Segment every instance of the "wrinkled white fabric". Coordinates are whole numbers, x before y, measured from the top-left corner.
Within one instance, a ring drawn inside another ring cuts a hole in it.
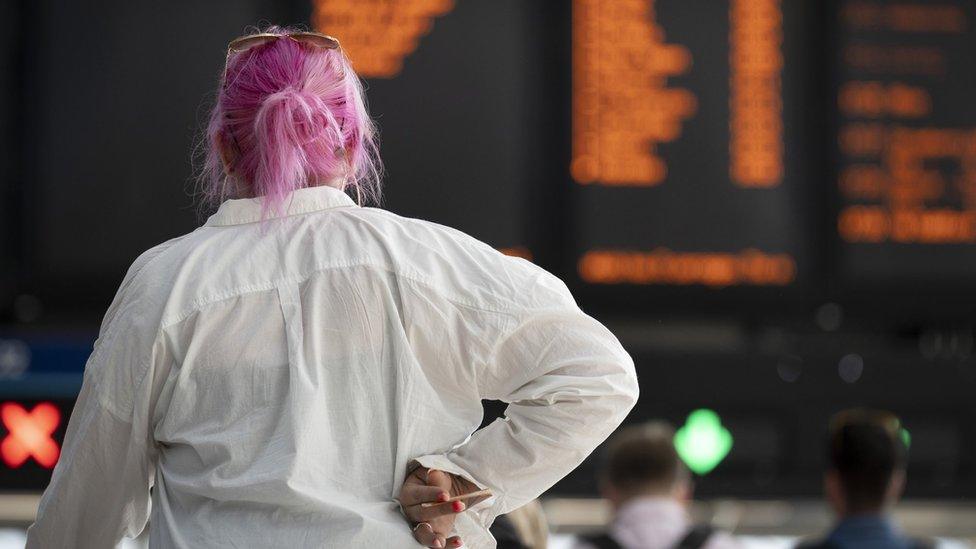
[[[150,547],[417,547],[394,499],[413,461],[463,475],[496,495],[460,516],[456,529],[470,547],[494,547],[486,528],[496,516],[533,499],[572,469],[621,422],[638,397],[632,360],[609,331],[580,311],[562,282],[529,262],[507,256],[453,229],[354,204],[340,189],[320,187],[294,191],[282,214],[263,221],[258,199],[227,200],[202,228],[147,251],[131,267],[103,322],[68,429],[63,452],[28,535],[28,547],[108,547],[149,527]],[[476,432],[482,419],[481,398],[509,401],[508,417]]]

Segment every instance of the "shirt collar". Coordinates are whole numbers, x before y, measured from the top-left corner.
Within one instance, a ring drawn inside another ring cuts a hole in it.
[[[265,214],[263,210],[264,197],[227,200],[222,203],[216,213],[210,216],[204,226],[227,226],[258,222],[264,219],[271,219],[303,214],[341,207],[356,207],[355,202],[343,191],[331,186],[324,185],[293,190],[285,200],[281,212],[270,211]]]

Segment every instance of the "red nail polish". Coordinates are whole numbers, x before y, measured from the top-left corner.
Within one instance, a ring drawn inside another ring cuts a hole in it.
[[[448,501],[446,500],[450,499],[448,494],[443,492],[438,495],[438,501],[443,502]]]
[[[464,509],[464,505],[463,503],[459,501],[455,501],[454,503],[453,501],[453,510],[456,512],[460,512]]]

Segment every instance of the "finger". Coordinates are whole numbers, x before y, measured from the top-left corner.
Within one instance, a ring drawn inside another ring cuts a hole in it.
[[[404,486],[401,491],[398,499],[403,507],[413,506],[418,504],[442,501],[446,501],[449,497],[448,492],[441,488],[433,486],[429,486],[409,484]]]
[[[421,522],[415,526],[413,530],[414,538],[421,544],[426,547],[432,547],[436,539],[436,535],[429,523]]]
[[[455,518],[453,517],[441,517],[429,520],[429,523],[436,534],[446,538],[452,534],[455,522]]]
[[[429,522],[449,518],[453,522],[453,516],[461,511],[454,511],[455,507],[453,503],[442,504],[429,507],[423,507],[420,503],[402,508],[405,515],[411,522]],[[467,507],[461,506],[462,511]]]
[[[442,505],[436,505],[424,508],[423,504],[428,502],[421,502],[410,505],[403,499],[401,499],[401,508],[405,516],[412,522],[427,522],[441,517],[453,515],[452,508],[452,503],[446,503]],[[435,501],[444,501],[448,498],[446,492],[439,492]],[[412,500],[409,496],[406,500]],[[430,512],[430,510],[435,510],[435,512]]]
[[[452,486],[452,480],[451,475],[439,470],[431,469],[427,471],[425,478],[425,483],[429,486],[435,486],[450,492]]]
[[[440,549],[445,547],[446,540],[445,540],[444,536],[437,534],[429,524],[425,522],[420,522],[414,529],[414,537],[418,542],[427,547],[431,547]]]
[[[424,508],[419,504],[404,509],[405,513],[415,521],[429,521],[443,517],[452,517],[457,514],[463,512],[467,507],[465,503],[461,501],[454,501],[454,502],[442,504]]]
[[[426,478],[429,470],[424,467],[417,467],[408,474],[408,478],[414,478],[418,480],[422,483],[426,484]]]
[[[446,548],[451,549],[460,547],[464,544],[459,536],[454,536],[446,539]]]

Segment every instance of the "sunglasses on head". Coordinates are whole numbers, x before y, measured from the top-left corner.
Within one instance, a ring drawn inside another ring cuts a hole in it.
[[[228,44],[223,79],[225,83],[230,56],[242,53],[259,46],[285,38],[290,39],[301,44],[306,44],[321,49],[340,49],[339,40],[331,36],[315,32],[295,32],[286,34],[263,33],[242,36],[233,40]]]

